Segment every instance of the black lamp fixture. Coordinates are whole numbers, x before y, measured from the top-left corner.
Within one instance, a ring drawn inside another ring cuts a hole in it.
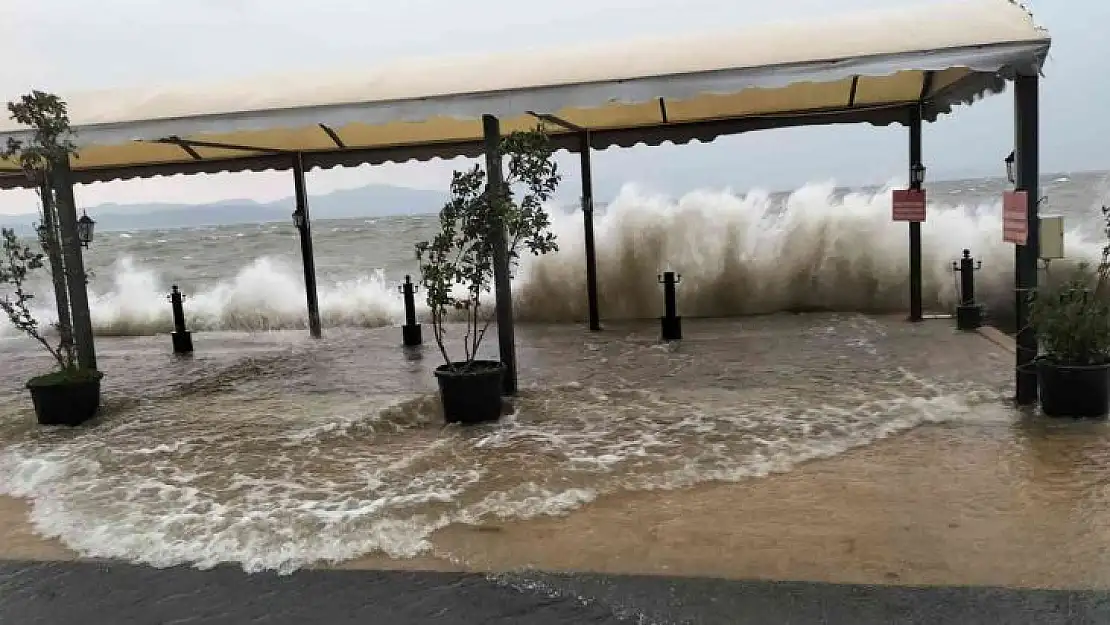
[[[1005,159],[1005,163],[1007,179],[1011,185],[1016,183],[1016,177],[1014,169],[1015,159],[1015,152],[1013,150]]]
[[[911,188],[920,189],[924,183],[925,177],[926,167],[919,162],[915,162],[911,167],[910,172],[910,182]]]
[[[92,241],[94,236],[95,221],[92,219],[83,211],[83,215],[77,222],[77,232],[79,240],[82,246],[87,249]]]
[[[298,230],[303,229],[305,225],[305,216],[304,211],[298,208],[292,214],[293,223]]]

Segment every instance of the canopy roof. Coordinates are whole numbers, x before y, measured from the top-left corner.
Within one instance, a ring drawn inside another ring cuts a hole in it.
[[[498,115],[505,131],[533,126],[542,118],[561,146],[577,150],[582,131],[589,130],[592,148],[711,140],[721,135],[782,126],[859,122],[885,125],[907,122],[909,107],[920,104],[927,122],[959,105],[1000,90],[1015,74],[1039,71],[1051,43],[1048,33],[1034,24],[1031,14],[1010,0],[967,0],[808,22],[786,22],[700,35],[478,57],[414,60],[343,74],[280,75],[219,85],[177,85],[87,93],[58,93],[68,102],[80,152],[72,163],[77,181],[86,182],[170,174],[289,168],[292,153],[302,152],[307,168],[480,154],[482,147],[481,114]],[[13,163],[0,161],[0,188],[26,184]],[[8,120],[0,120],[0,143],[29,133]]]

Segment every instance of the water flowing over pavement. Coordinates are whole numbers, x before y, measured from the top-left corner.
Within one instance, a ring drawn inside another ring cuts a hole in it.
[[[64,430],[35,428],[21,381],[47,364],[33,345],[11,340],[0,346],[0,491],[17,497],[0,506],[5,565],[1,614],[59,624],[87,614],[87,596],[101,597],[104,613],[155,623],[196,613],[202,622],[240,622],[266,614],[273,623],[317,610],[331,622],[379,616],[401,624],[441,615],[441,622],[584,622],[687,623],[800,622],[932,622],[961,613],[960,622],[1072,622],[1103,614],[1110,544],[1105,488],[1110,441],[1105,422],[1065,426],[1022,415],[1008,407],[1013,355],[980,335],[956,332],[948,320],[919,323],[853,314],[801,314],[726,320],[688,320],[684,342],[660,345],[657,324],[613,324],[596,336],[572,326],[524,325],[519,330],[523,393],[504,423],[469,429],[441,426],[432,390],[435,349],[402,350],[398,328],[331,330],[317,343],[299,333],[197,334],[197,354],[189,360],[169,355],[168,337],[109,338],[99,341],[107,378],[105,414],[94,427]],[[36,565],[15,560],[74,558],[99,560]],[[164,569],[134,568],[117,562],[153,564]]]
[[[520,334],[521,377],[525,385],[513,416],[498,425],[472,429],[442,428],[430,370],[437,362],[433,346],[411,353],[397,347],[396,329],[333,331],[320,343],[292,334],[197,337],[197,357],[179,362],[160,339],[102,339],[101,358],[107,371],[105,416],[96,427],[73,430],[37,429],[19,383],[44,363],[36,352],[16,350],[0,366],[7,393],[0,424],[0,494],[32,498],[34,528],[85,556],[113,558],[156,565],[238,563],[249,571],[296,568],[380,554],[399,560],[432,554],[452,560],[454,546],[433,539],[454,526],[561,516],[599,499],[631,493],[672,492],[711,482],[738,482],[789,472],[808,460],[830,458],[927,423],[1007,418],[999,403],[1008,383],[1009,356],[981,337],[961,336],[945,322],[920,325],[856,315],[791,315],[689,322],[682,344],[659,344],[656,324],[632,324],[589,336],[573,326],[522,326]]]
[[[3,347],[0,488],[29,502],[0,506],[6,558],[45,560],[79,556],[171,567],[154,572],[116,564],[7,565],[8,613],[64,622],[77,596],[49,581],[72,577],[72,588],[103,587],[104,607],[126,613],[136,586],[167,597],[138,608],[135,623],[173,612],[174,596],[204,597],[209,622],[238,622],[269,607],[289,607],[293,616],[331,596],[338,615],[396,615],[397,624],[442,612],[445,622],[476,622],[739,623],[798,615],[799,622],[883,623],[888,616],[981,615],[961,622],[1077,622],[1072,616],[1100,615],[1110,574],[1106,481],[1110,442],[1106,423],[1058,424],[1015,413],[1008,405],[1013,355],[978,334],[957,333],[948,320],[909,324],[900,319],[849,314],[799,314],[732,320],[687,320],[686,341],[659,345],[657,324],[613,324],[596,336],[572,326],[521,326],[522,395],[505,423],[465,430],[439,425],[431,383],[435,352],[405,352],[396,329],[330,331],[320,343],[296,333],[198,335],[198,355],[174,360],[165,336],[101,340],[102,358],[111,371],[105,416],[89,430],[44,430],[34,427],[19,381],[45,363],[30,345],[10,342]],[[451,571],[486,572],[487,576],[452,576]]]

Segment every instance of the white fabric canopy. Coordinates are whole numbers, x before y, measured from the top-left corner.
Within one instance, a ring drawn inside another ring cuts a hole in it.
[[[921,104],[924,118],[930,121],[954,106],[1000,90],[1015,73],[1039,72],[1051,40],[1026,11],[1009,0],[966,0],[809,22],[786,22],[700,35],[478,57],[407,61],[345,74],[280,75],[219,85],[176,85],[91,93],[59,93],[69,104],[80,152],[72,163],[78,182],[168,174],[286,168],[294,151],[303,153],[307,167],[322,167],[478,154],[481,150],[481,114],[498,115],[505,131],[533,126],[546,114],[563,122],[547,125],[562,147],[576,147],[582,130],[589,130],[591,147],[711,140],[719,135],[770,127],[847,122],[905,123],[910,106]],[[0,187],[24,184],[12,163],[0,162]],[[0,141],[28,134],[7,119],[0,122]]]

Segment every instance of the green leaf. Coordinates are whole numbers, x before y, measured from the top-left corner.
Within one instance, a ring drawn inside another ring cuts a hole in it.
[[[1044,285],[1029,295],[1030,314],[1030,326],[1036,334],[1044,357],[1060,364],[1085,365],[1110,362],[1110,209],[1103,207],[1107,240],[1099,264],[1093,268],[1089,263],[1081,263],[1067,273],[1059,276],[1049,274]]]
[[[553,158],[554,151],[547,135],[541,126],[526,132],[513,132],[501,139],[500,149],[507,162],[504,188],[496,190],[488,189],[486,172],[478,164],[467,170],[453,172],[449,198],[439,213],[439,231],[429,240],[415,244],[415,254],[420,266],[421,283],[431,315],[437,342],[448,364],[453,364],[443,340],[449,311],[464,311],[470,342],[467,347],[466,361],[473,361],[484,334],[484,327],[479,329],[483,298],[489,293],[494,277],[494,247],[498,230],[505,233],[511,268],[516,264],[522,247],[536,256],[558,250],[555,235],[549,231],[551,221],[542,206],[554,196],[561,178]]]
[[[49,183],[53,164],[76,156],[75,135],[70,125],[67,104],[56,95],[36,90],[8,103],[7,108],[11,120],[32,130],[31,137],[26,141],[9,138],[0,151],[0,159],[16,161],[29,179],[37,183]],[[71,369],[75,360],[72,341],[63,336],[56,350],[39,332],[39,324],[32,314],[29,306],[35,296],[24,289],[24,283],[31,273],[44,267],[44,255],[21,243],[12,230],[4,229],[0,234],[3,248],[0,260],[0,282],[8,285],[13,293],[0,300],[0,308],[16,328],[35,339],[54,356],[62,370]],[[56,233],[50,229],[39,227],[37,231],[39,246],[46,251],[59,249]]]

